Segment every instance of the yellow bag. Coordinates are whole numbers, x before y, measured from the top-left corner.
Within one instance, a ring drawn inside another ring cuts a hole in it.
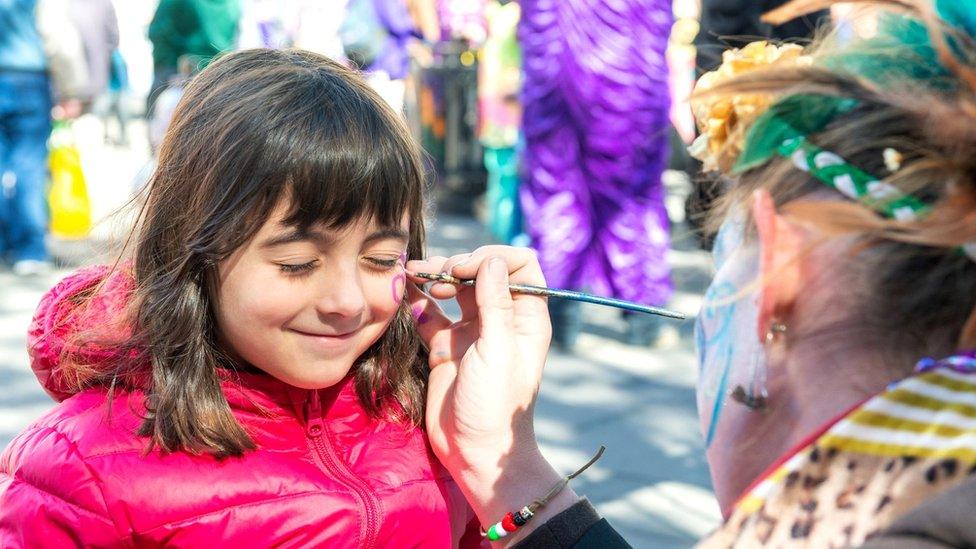
[[[80,160],[80,154],[75,144],[69,123],[56,123],[50,139],[49,165],[51,176],[51,184],[48,196],[51,217],[50,228],[52,234],[57,237],[67,239],[79,239],[87,236],[92,225],[90,201]]]

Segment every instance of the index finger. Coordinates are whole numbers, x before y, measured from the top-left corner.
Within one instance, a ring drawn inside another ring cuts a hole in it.
[[[546,287],[546,282],[535,251],[529,248],[498,245],[489,245],[480,247],[471,253],[471,257],[463,263],[454,265],[451,274],[456,277],[464,279],[473,279],[477,276],[481,263],[490,257],[496,257],[504,260],[508,267],[509,282],[515,284],[525,284]]]

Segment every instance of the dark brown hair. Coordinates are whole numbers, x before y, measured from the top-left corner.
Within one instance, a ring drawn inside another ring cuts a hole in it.
[[[211,453],[219,456],[238,455],[255,445],[235,419],[221,389],[217,368],[235,368],[217,343],[214,309],[217,292],[217,265],[254,236],[280,201],[291,203],[284,222],[302,231],[317,223],[334,229],[366,217],[381,225],[398,226],[404,214],[409,215],[408,258],[420,258],[424,247],[423,178],[420,152],[402,121],[358,74],[322,56],[305,51],[257,49],[232,53],[215,61],[189,82],[159,151],[158,165],[148,185],[140,221],[135,233],[131,268],[135,284],[128,321],[134,334],[119,347],[125,351],[113,371],[91,370],[82,383],[118,383],[151,368],[151,380],[147,388],[147,414],[139,432],[164,450]],[[358,360],[354,387],[369,414],[421,424],[428,366],[426,354],[404,301],[384,335]]]
[[[742,75],[710,92],[723,96],[758,93],[781,97],[796,94],[815,94],[857,99],[859,107],[836,118],[825,130],[807,138],[822,148],[839,154],[850,163],[931,204],[932,210],[917,221],[894,221],[848,199],[792,165],[789,158],[779,158],[735,178],[712,219],[713,230],[732,208],[740,210],[757,188],[768,189],[778,207],[791,216],[820,228],[828,238],[849,237],[860,243],[852,249],[850,261],[840,268],[856,282],[847,295],[860,306],[852,326],[834,327],[842,331],[854,329],[899,357],[940,356],[961,348],[976,348],[976,261],[960,252],[959,246],[976,240],[976,98],[973,39],[961,40],[957,30],[947,28],[934,16],[927,0],[902,0],[876,3],[917,18],[927,26],[931,36],[955,35],[955,53],[939,38],[933,38],[935,52],[950,76],[941,82],[913,80],[898,72],[880,80],[818,62],[868,46],[869,42],[835,43],[828,37],[810,49],[813,65],[776,66]],[[824,0],[798,0],[771,14],[772,23],[832,4]],[[887,147],[903,154],[902,168],[890,174],[882,156]],[[915,52],[909,44],[883,52],[891,60],[911,60]],[[837,195],[837,200],[819,200],[825,193]]]

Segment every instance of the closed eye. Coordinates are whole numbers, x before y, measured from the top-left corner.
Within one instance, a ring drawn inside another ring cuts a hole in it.
[[[279,264],[279,267],[282,272],[295,275],[306,274],[310,272],[314,268],[318,261],[317,259],[306,263],[298,264]]]
[[[375,266],[387,270],[392,269],[397,266],[400,262],[398,258],[386,258],[367,257],[365,260]]]

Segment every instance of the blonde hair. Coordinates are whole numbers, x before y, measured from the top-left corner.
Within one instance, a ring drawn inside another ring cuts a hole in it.
[[[855,99],[858,106],[832,120],[823,131],[806,137],[809,141],[844,158],[847,162],[932,205],[930,212],[914,221],[890,220],[864,205],[848,200],[810,200],[813,194],[837,192],[793,166],[789,158],[778,157],[737,177],[715,210],[709,225],[714,228],[731,208],[741,207],[757,188],[768,189],[779,209],[792,218],[819,228],[827,238],[852,237],[857,241],[846,268],[858,283],[857,294],[863,296],[859,324],[873,329],[887,348],[904,356],[936,355],[976,346],[976,261],[959,251],[962,245],[976,241],[976,74],[973,63],[976,53],[974,38],[938,19],[931,5],[923,0],[892,0],[871,2],[923,24],[944,74],[914,78],[897,68],[898,60],[918,61],[919,44],[888,42],[882,52],[877,39],[864,38],[842,43],[829,35],[821,38],[807,51],[813,63],[781,64],[746,73],[704,93],[728,98],[739,94],[769,94],[780,99],[797,93]],[[765,16],[770,23],[782,22],[833,3],[826,0],[797,0]],[[894,62],[890,71],[881,70],[870,77],[836,62],[851,54]],[[885,149],[896,149],[903,158],[900,168],[891,173],[884,159]]]

